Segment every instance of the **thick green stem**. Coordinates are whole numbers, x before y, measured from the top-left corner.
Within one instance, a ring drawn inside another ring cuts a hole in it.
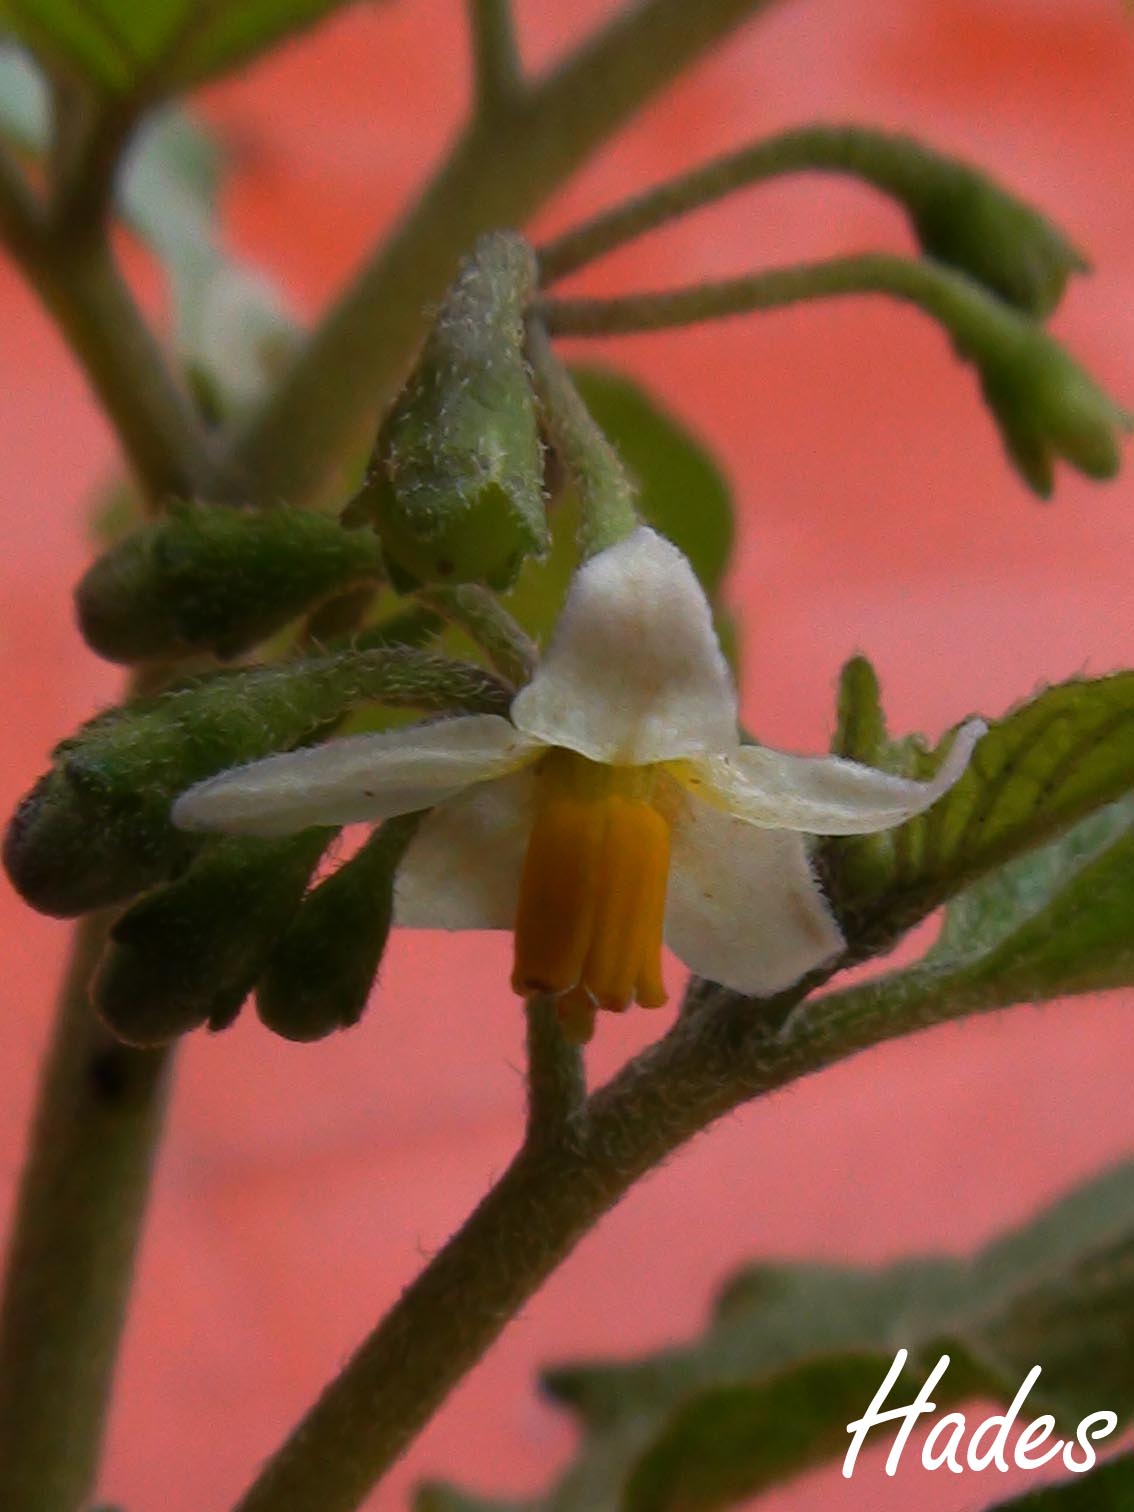
[[[379,414],[399,387],[427,326],[429,315],[451,281],[460,257],[483,231],[522,224],[557,187],[655,93],[771,0],[642,0],[622,12],[551,74],[517,96],[512,108],[473,124],[400,226],[326,317],[275,394],[239,439],[231,458],[229,491],[254,490],[259,499],[300,502],[318,492],[328,476],[365,447]]]
[[[87,997],[87,981],[102,947],[106,919],[92,915],[80,925],[41,1088],[29,1157],[19,1196],[0,1319],[0,1506],[7,1512],[76,1512],[92,1491],[119,1338],[165,1100],[167,1055],[128,1049],[113,1040],[96,1019]]]

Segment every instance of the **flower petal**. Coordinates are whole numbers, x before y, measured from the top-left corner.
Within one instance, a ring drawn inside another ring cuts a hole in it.
[[[173,805],[173,821],[179,828],[265,836],[286,834],[312,826],[370,822],[434,805],[472,784],[510,772],[533,758],[541,748],[517,732],[508,720],[495,715],[469,715],[382,733],[352,736],[303,750],[274,756],[225,772],[189,788]]]
[[[802,837],[796,833],[755,827],[690,794],[674,832],[665,939],[672,950],[696,973],[739,992],[766,995],[781,990],[838,953],[844,938],[813,876]]]
[[[535,775],[527,769],[465,791],[435,808],[423,821],[400,866],[395,881],[394,921],[401,926],[450,929],[511,929],[515,924],[520,878],[531,824]]]
[[[836,757],[805,757],[754,746],[691,763],[688,772],[677,775],[707,800],[756,825],[823,835],[866,834],[894,827],[929,808],[964,774],[974,748],[988,727],[976,718],[961,726],[941,767],[930,781],[917,782]]]
[[[642,764],[733,749],[737,743],[735,689],[714,632],[709,605],[688,561],[677,548],[650,529],[640,528],[625,540],[595,555],[577,572],[548,650],[531,682],[518,694],[510,712],[516,727],[531,736],[606,763]]]

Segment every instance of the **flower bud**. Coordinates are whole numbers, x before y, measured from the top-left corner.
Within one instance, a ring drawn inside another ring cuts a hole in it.
[[[294,1041],[314,1041],[360,1020],[387,942],[393,911],[393,886],[396,869],[419,822],[416,814],[386,821],[350,860],[311,891],[273,951],[257,991],[257,1011],[262,1022],[275,1033]]]
[[[909,211],[924,253],[963,272],[1021,310],[1044,319],[1058,306],[1072,273],[1088,271],[1089,264],[1056,226],[1031,206],[1007,192],[982,173],[964,164],[933,156],[933,171],[927,172],[918,192],[910,194]]]
[[[852,173],[893,196],[905,208],[924,253],[962,273],[1026,313],[1043,319],[1058,305],[1071,274],[1088,270],[1087,262],[1061,231],[1036,209],[969,164],[937,152],[916,139],[860,127],[804,128],[781,139],[781,153],[801,166],[828,167]]]
[[[381,548],[369,529],[346,530],[334,520],[311,511],[282,506],[255,512],[210,505],[177,505],[166,519],[140,528],[98,559],[82,578],[75,593],[79,624],[88,645],[110,660],[129,663],[150,658],[171,658],[195,651],[211,650],[230,657],[259,641],[328,596],[381,573]]]
[[[14,887],[28,904],[47,916],[72,917],[138,893],[184,865],[195,847],[197,839],[165,827],[160,835],[139,836],[136,845],[119,824],[109,825],[101,804],[90,800],[57,768],[46,773],[19,803],[3,840],[3,865]]]
[[[219,1029],[232,1021],[260,975],[273,944],[297,908],[309,878],[333,831],[322,829],[279,840],[221,839],[206,847],[181,878],[140,900],[117,921],[92,987],[93,1003],[110,1029],[125,1042],[142,1047],[158,1046],[204,1023]]]
[[[990,347],[978,360],[983,395],[995,418],[1010,458],[1031,489],[1044,499],[1053,492],[1055,459],[1062,458],[1091,479],[1104,480],[1114,477],[1122,464],[1118,431],[1134,429],[1134,417],[1120,408],[1057,343],[1038,328],[1023,323],[1013,339]]]
[[[172,827],[169,811],[174,798],[194,783],[217,772],[299,745],[364,702],[475,712],[506,712],[511,692],[487,671],[398,647],[343,654],[218,674],[154,698],[142,699],[94,719],[56,749],[53,767],[18,807],[4,844],[4,861],[15,887],[34,908],[61,917],[117,902],[170,877],[186,863],[200,842]]]
[[[482,581],[499,590],[511,586],[526,556],[544,554],[549,547],[536,407],[523,350],[523,313],[535,280],[535,261],[529,245],[512,232],[482,236],[448,292],[412,376],[382,426],[364,487],[343,518],[371,520],[380,535],[391,572],[403,587],[425,582]]]

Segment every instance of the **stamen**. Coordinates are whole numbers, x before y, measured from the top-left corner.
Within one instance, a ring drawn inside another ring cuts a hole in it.
[[[520,995],[562,992],[578,984],[588,950],[598,898],[605,820],[603,805],[564,789],[549,777],[533,823],[521,880],[515,932],[515,952],[512,987]]]
[[[516,925],[513,989],[526,996],[539,992],[561,994],[560,1017],[569,1036],[581,1041],[590,1037],[596,1006],[620,1012],[636,999],[646,1006],[659,1006],[667,1000],[661,976],[661,952],[670,849],[670,819],[653,803],[654,769],[607,767],[562,750],[547,756],[537,773],[541,788],[523,872]]]

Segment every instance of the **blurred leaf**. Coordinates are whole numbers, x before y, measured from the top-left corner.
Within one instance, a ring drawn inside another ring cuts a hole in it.
[[[298,339],[298,330],[278,289],[267,279],[230,256],[221,243],[218,205],[224,166],[222,148],[210,130],[181,108],[165,107],[147,117],[124,155],[116,199],[118,213],[157,256],[168,278],[173,319],[173,343],[207,413],[214,419],[258,399],[286,362]],[[43,154],[49,136],[49,114],[45,81],[27,56],[17,49],[0,45],[0,133],[28,152]]]
[[[944,1352],[952,1360],[934,1395],[941,1407],[977,1397],[1009,1403],[1034,1365],[1044,1369],[1021,1412],[1026,1420],[1050,1410],[1067,1430],[1088,1412],[1106,1408],[1127,1419],[1134,1410],[1134,1163],[1098,1178],[967,1261],[927,1257],[878,1270],[818,1265],[762,1265],[740,1273],[724,1288],[707,1331],[694,1343],[628,1364],[579,1364],[550,1371],[543,1382],[552,1396],[575,1412],[584,1436],[577,1458],[555,1489],[523,1506],[533,1512],[713,1512],[844,1452],[850,1442],[844,1425],[865,1410],[901,1347],[911,1352],[906,1375],[893,1389],[891,1402],[908,1401]],[[436,1485],[421,1493],[416,1512],[510,1512],[517,1504],[468,1501]]]
[[[1124,796],[1134,785],[1134,672],[1092,680],[1074,680],[1048,688],[995,722],[977,747],[967,773],[928,813],[883,835],[826,842],[824,854],[832,890],[849,935],[866,946],[876,928],[906,927],[967,885],[1071,827],[1086,816]],[[838,752],[911,777],[925,777],[938,767],[952,732],[931,752],[915,736],[895,742],[887,738],[879,716],[866,710],[867,684],[874,674],[860,657],[844,668],[843,711],[835,747]],[[847,686],[858,682],[857,713],[847,713]]]
[[[580,393],[638,486],[637,504],[643,518],[685,552],[714,606],[718,633],[735,671],[735,630],[731,615],[719,603],[720,589],[730,561],[734,535],[733,507],[730,487],[708,449],[635,381],[608,369],[572,368],[572,376]],[[511,611],[539,641],[545,641],[555,622],[577,561],[578,501],[569,489],[551,509],[552,547],[547,560],[527,565],[508,600]]]
[[[150,99],[174,93],[211,76],[232,69],[339,7],[345,0],[229,0],[220,6],[209,0],[0,0],[0,23],[22,39],[48,65],[80,79],[105,94],[119,97],[144,92]]]
[[[49,104],[47,90],[43,79],[23,52],[0,40],[0,135],[28,152],[39,152],[47,139],[49,127]]]
[[[988,1512],[1129,1512],[1134,1506],[1134,1454],[1125,1453],[1087,1473],[1073,1476],[1068,1479],[996,1505]]]
[[[119,202],[122,215],[159,257],[168,278],[174,318],[173,342],[207,412],[219,416],[256,400],[281,369],[299,336],[278,289],[269,280],[231,257],[221,243],[217,217],[223,166],[222,151],[213,136],[180,110],[167,109],[149,119],[127,157]]]

